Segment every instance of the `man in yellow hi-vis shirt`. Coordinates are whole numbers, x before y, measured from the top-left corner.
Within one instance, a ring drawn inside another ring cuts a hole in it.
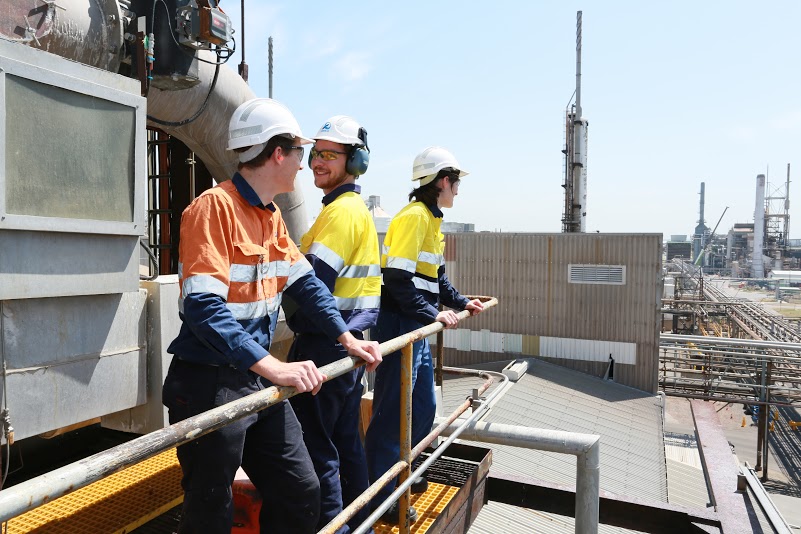
[[[452,208],[461,178],[467,174],[448,150],[436,146],[425,149],[414,159],[412,181],[418,184],[409,196],[410,203],[392,219],[383,244],[381,265],[383,278],[381,309],[373,339],[383,342],[439,320],[450,328],[459,322],[453,310],[437,311],[439,303],[458,310],[468,309],[474,314],[484,310],[480,300],[468,300],[453,287],[445,273],[444,238],[440,230],[443,215],[441,208]],[[399,460],[400,383],[400,353],[394,353],[387,357],[376,373],[372,419],[366,437],[366,446],[370,479],[374,482]],[[412,447],[420,442],[431,430],[436,409],[432,356],[427,338],[415,343],[413,348]],[[390,482],[373,500],[374,508],[386,499],[396,486]],[[399,515],[396,502],[381,518],[397,524]],[[421,477],[412,484],[412,493],[426,491],[427,481]],[[412,521],[416,520],[417,512],[411,507],[409,516]]]
[[[362,339],[362,332],[374,326],[377,319],[380,301],[381,283],[377,234],[371,217],[361,197],[357,178],[367,170],[369,154],[365,130],[352,118],[340,115],[330,118],[318,131],[309,158],[309,167],[313,170],[315,186],[323,190],[323,208],[310,230],[303,236],[300,249],[313,266],[316,275],[331,291],[345,323],[355,337]],[[365,371],[363,367],[327,382],[316,396],[306,395],[292,397],[291,403],[303,428],[305,441],[320,481],[321,491],[321,506],[318,530],[323,527],[367,488],[368,480],[364,451],[359,434],[359,409],[362,392],[361,379]],[[347,353],[342,346],[330,340],[301,308],[294,311],[285,308],[288,313],[288,323],[297,335],[289,354],[292,360],[312,360],[319,367],[345,357]],[[366,506],[339,532],[343,533],[363,522],[370,513]]]

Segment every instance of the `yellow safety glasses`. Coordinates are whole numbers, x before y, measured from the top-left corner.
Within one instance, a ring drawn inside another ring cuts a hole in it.
[[[313,159],[318,157],[325,161],[332,161],[337,159],[339,155],[345,155],[347,152],[343,152],[331,150],[319,150],[313,147],[310,152],[310,158]]]

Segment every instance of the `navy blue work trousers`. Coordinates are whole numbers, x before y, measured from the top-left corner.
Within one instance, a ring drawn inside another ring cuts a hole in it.
[[[178,534],[198,533],[230,534],[233,520],[232,485],[237,470],[240,464],[263,498],[260,516],[261,533],[315,533],[319,514],[319,484],[310,458],[302,439],[302,430],[289,403],[284,401],[272,407],[229,424],[213,432],[176,448],[183,475],[184,503]],[[213,366],[188,363],[174,357],[163,387],[163,402],[168,409],[170,424],[174,423],[258,391],[270,384],[250,371],[244,372],[227,365]]]
[[[376,370],[373,404],[373,415],[367,431],[365,443],[369,474],[371,483],[375,481],[399,461],[400,411],[400,381],[401,353],[399,351],[386,356]],[[432,429],[436,408],[433,360],[428,340],[424,339],[413,344],[412,397],[412,447],[424,439]],[[371,337],[381,343],[421,327],[421,323],[382,308],[375,328],[371,329]],[[382,489],[372,501],[374,509],[389,496],[396,487],[396,479]]]
[[[303,429],[303,438],[312,460],[320,483],[321,493],[320,518],[317,528],[321,529],[357,498],[369,485],[364,451],[359,432],[360,405],[363,388],[361,382],[365,367],[360,368],[326,382],[317,395],[305,394],[293,396],[290,401]],[[295,340],[289,354],[290,361],[312,360],[319,368],[345,357],[348,353],[342,346],[321,335],[300,334]],[[370,509],[364,506],[337,534],[345,534],[353,530],[369,517]]]

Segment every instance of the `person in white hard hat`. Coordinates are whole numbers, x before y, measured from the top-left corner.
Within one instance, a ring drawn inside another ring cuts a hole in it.
[[[378,239],[372,218],[361,196],[357,179],[367,172],[370,156],[366,130],[350,116],[338,115],[326,121],[314,137],[315,143],[308,160],[314,175],[314,184],[323,191],[322,209],[309,231],[302,237],[300,248],[313,267],[316,275],[332,292],[343,319],[354,336],[362,340],[363,331],[374,327],[379,313],[381,278]],[[312,459],[321,484],[321,508],[318,529],[322,529],[369,486],[365,456],[359,429],[363,366],[325,383],[316,396],[293,396],[291,403],[303,428],[303,437]],[[303,307],[293,311],[288,301],[284,308],[287,315],[287,323],[296,335],[289,357],[290,361],[310,359],[319,367],[341,359],[347,355],[343,346],[327,338]],[[371,515],[369,508],[363,507],[337,533],[344,534],[353,530]]]
[[[410,203],[392,219],[383,243],[381,262],[383,281],[380,312],[376,328],[371,331],[371,338],[384,342],[436,321],[442,322],[447,328],[454,328],[458,321],[455,310],[469,310],[475,315],[483,310],[482,301],[466,299],[453,287],[445,273],[444,237],[440,231],[444,208],[452,208],[462,178],[468,174],[449,151],[441,147],[433,146],[425,149],[414,159],[412,177],[416,187],[409,195]],[[386,356],[376,372],[372,418],[365,441],[370,479],[373,483],[399,460],[400,388],[400,352]],[[431,431],[435,413],[434,367],[428,340],[424,338],[413,345],[412,447],[416,445]],[[390,482],[372,501],[374,509],[388,498],[396,485]],[[423,493],[428,487],[425,477],[419,477],[412,485],[412,493]],[[398,523],[399,513],[396,502],[383,516],[386,521]],[[416,509],[409,508],[410,520],[417,517]],[[440,302],[451,309],[437,311]]]
[[[179,258],[181,330],[167,350],[174,355],[163,388],[163,399],[172,424],[273,385],[292,386],[300,392],[318,393],[325,379],[312,361],[281,362],[268,353],[283,294],[291,296],[331,339],[336,339],[349,354],[365,359],[371,366],[381,360],[377,343],[359,340],[350,333],[329,290],[314,274],[311,266],[289,237],[285,223],[272,201],[277,194],[292,191],[296,174],[302,167],[304,146],[312,141],[304,137],[291,111],[272,99],[253,99],[237,107],[229,123],[229,149],[239,152],[239,170],[232,179],[204,192],[187,207],[181,219]],[[184,502],[179,533],[231,533],[233,515],[231,486],[240,464],[263,497],[260,519],[261,533],[311,533],[317,531],[320,498],[318,478],[302,438],[302,430],[288,401],[283,401],[267,409],[238,420],[177,448],[183,475]]]

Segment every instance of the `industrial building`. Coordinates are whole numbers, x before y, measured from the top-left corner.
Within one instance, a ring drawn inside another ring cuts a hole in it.
[[[720,237],[704,223],[702,184],[700,219],[692,240],[676,239],[663,248],[662,235],[588,233],[588,122],[581,105],[581,11],[577,20],[576,91],[565,113],[562,233],[485,233],[464,222],[445,226],[445,266],[456,287],[486,300],[488,311],[445,332],[437,322],[409,335],[430,337],[438,352],[439,415],[429,448],[402,447],[402,473],[426,470],[433,488],[415,499],[423,520],[408,532],[789,532],[789,525],[766,492],[777,442],[784,446],[783,467],[798,448],[797,417],[801,333],[794,323],[731,295],[721,273],[763,280],[772,274],[792,285],[798,244],[789,239],[789,213],[766,205],[764,175],[757,176],[756,220]],[[214,3],[165,0],[166,9],[153,21],[150,3],[124,0],[62,0],[40,4],[41,25],[18,26],[31,12],[28,0],[13,0],[0,7],[0,153],[5,164],[0,177],[0,319],[2,484],[0,514],[6,532],[173,532],[183,497],[174,447],[297,393],[293,388],[274,388],[170,426],[161,402],[161,385],[172,356],[165,350],[179,329],[178,241],[181,211],[216,179],[229,178],[237,159],[225,150],[225,132],[218,127],[239,104],[255,96],[244,80],[248,65],[240,65],[239,75],[221,64],[229,52],[232,22]],[[715,402],[743,404],[755,415],[759,436],[754,469],[731,452]],[[309,224],[300,192],[286,194],[279,202],[293,239],[303,234]],[[693,407],[689,421],[670,421],[669,403],[677,399]],[[245,480],[237,480],[232,491],[243,497],[239,511],[259,502]],[[279,357],[293,334],[281,320],[272,350]],[[367,201],[380,233],[390,217],[372,196]],[[332,364],[331,374],[354,368],[348,358]],[[788,485],[798,484],[801,471],[790,464]],[[99,192],[102,201],[79,194],[87,186]],[[247,518],[238,517],[234,532],[246,533]],[[55,189],[50,182],[55,167],[63,183]],[[186,119],[187,106],[198,113]]]

